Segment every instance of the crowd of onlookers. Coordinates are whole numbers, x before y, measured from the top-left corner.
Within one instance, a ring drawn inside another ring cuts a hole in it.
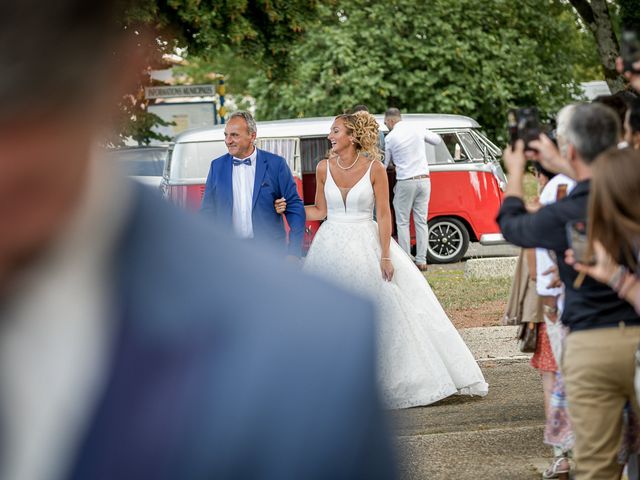
[[[619,479],[626,464],[628,478],[638,478],[637,457],[640,447],[637,395],[634,386],[636,355],[640,341],[640,119],[640,101],[636,93],[631,89],[611,96],[598,97],[593,102],[566,106],[558,113],[555,143],[545,134],[527,144],[520,140],[505,150],[504,159],[509,179],[498,221],[506,240],[531,251],[523,254],[517,282],[526,282],[537,297],[534,306],[519,312],[521,319],[535,324],[535,352],[530,363],[541,372],[545,402],[546,425],[544,439],[554,450],[554,460],[544,473],[542,478],[569,478],[572,469],[578,479]],[[532,160],[539,187],[539,201],[526,204],[522,187],[528,159]],[[639,90],[640,76],[627,73],[633,88]],[[511,293],[525,292],[516,300],[523,303],[527,285],[518,285]]]

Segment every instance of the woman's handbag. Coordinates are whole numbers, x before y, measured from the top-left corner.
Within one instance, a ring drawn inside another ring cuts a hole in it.
[[[541,299],[537,294],[535,280],[531,279],[529,275],[529,271],[525,255],[524,248],[520,253],[506,311],[504,317],[503,323],[509,325],[519,325],[517,336],[518,347],[522,353],[531,353],[535,352],[537,341],[537,335],[538,331],[537,324],[542,321],[542,304]]]
[[[534,322],[524,322],[526,323],[521,323],[518,329],[517,340],[518,338],[518,347],[521,352],[526,353],[531,353],[535,352],[538,338],[538,324]]]

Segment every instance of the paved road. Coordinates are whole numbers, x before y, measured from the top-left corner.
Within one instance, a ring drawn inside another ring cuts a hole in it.
[[[473,479],[528,480],[539,479],[541,472],[551,460],[551,449],[543,444],[544,410],[540,377],[529,365],[529,354],[523,354],[517,349],[514,339],[516,327],[486,327],[460,330],[461,335],[479,363],[490,387],[486,398],[454,396],[430,406],[392,412],[392,419],[401,457],[401,479],[406,480]]]
[[[544,419],[542,392],[539,376],[529,365],[527,360],[482,361],[481,366],[490,387],[490,394],[484,398],[451,397],[431,406],[397,411],[392,414],[400,452],[401,476],[403,480],[475,479],[526,480],[540,479],[540,468],[549,462],[551,450],[542,443]]]

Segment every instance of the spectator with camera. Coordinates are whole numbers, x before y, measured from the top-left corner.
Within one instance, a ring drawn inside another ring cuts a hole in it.
[[[566,287],[565,308],[560,319],[569,329],[562,362],[570,415],[575,433],[576,476],[581,479],[617,478],[621,469],[616,460],[622,429],[622,412],[626,402],[637,405],[633,388],[633,376],[629,376],[635,350],[640,339],[640,318],[633,308],[609,286],[588,277],[581,286],[574,285],[578,273],[565,261],[564,253],[570,247],[567,232],[567,223],[585,220],[592,175],[592,163],[598,155],[618,144],[620,123],[614,112],[601,104],[584,104],[576,106],[567,127],[567,160],[563,159],[554,144],[544,135],[530,143],[530,148],[538,150],[542,164],[548,169],[565,173],[577,181],[576,187],[567,197],[534,213],[527,212],[523,200],[523,179],[526,162],[524,141],[518,139],[513,149],[507,148],[504,153],[504,161],[509,174],[509,181],[498,219],[504,237],[512,243],[527,248],[542,248],[554,251],[558,259],[559,275]]]

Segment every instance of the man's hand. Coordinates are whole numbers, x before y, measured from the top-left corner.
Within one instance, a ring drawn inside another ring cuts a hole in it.
[[[587,274],[599,282],[607,284],[611,279],[618,269],[619,265],[613,258],[604,248],[600,242],[596,240],[593,245],[595,260],[595,265],[587,265],[576,262],[573,251],[570,249],[566,251],[565,256],[566,263],[573,266],[576,271]]]
[[[551,279],[546,288],[558,288],[562,287],[562,282],[559,276],[559,273],[557,265],[554,265],[542,273],[543,276],[552,275]]]
[[[280,214],[284,214],[286,210],[287,202],[286,204],[286,200],[283,196],[282,198],[276,199],[274,203],[274,207],[276,211],[276,213]]]
[[[624,72],[624,67],[623,60],[620,56],[616,60],[616,67],[617,71],[625,77],[630,83],[633,88],[640,94],[640,73]],[[640,61],[639,61],[632,64],[633,69],[636,71],[640,71]]]
[[[517,140],[513,149],[511,147],[507,147],[503,152],[503,158],[504,164],[507,170],[508,174],[523,174],[526,164],[526,159],[524,153],[524,142],[521,140]]]
[[[524,172],[526,164],[526,160],[524,152],[524,142],[521,140],[517,140],[513,149],[511,147],[507,147],[503,152],[503,161],[508,173],[508,180],[505,192],[505,196],[514,196],[519,198],[523,198],[523,182]]]
[[[576,174],[571,167],[568,161],[562,157],[559,151],[555,145],[545,134],[541,134],[538,140],[534,140],[530,142],[530,146],[538,151],[538,160],[543,167],[547,170],[554,173],[561,173],[575,179]]]

